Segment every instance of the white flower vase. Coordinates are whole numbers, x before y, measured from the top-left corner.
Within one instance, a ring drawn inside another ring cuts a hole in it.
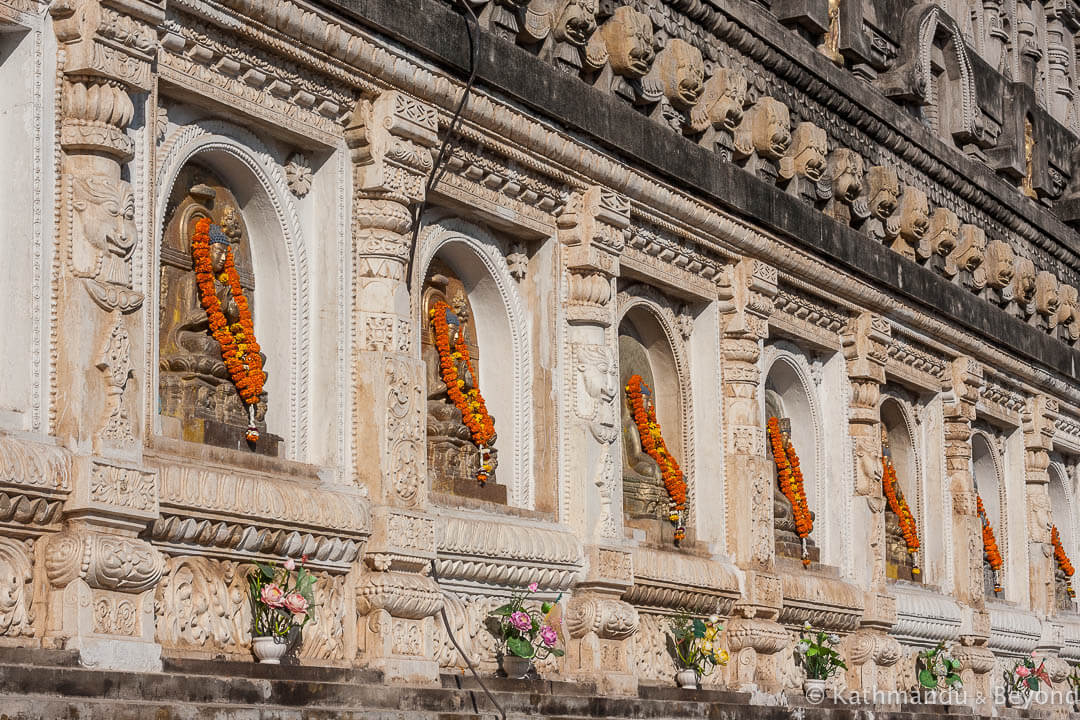
[[[804,695],[813,703],[819,703],[826,697],[826,679],[820,679],[806,678],[803,683]]]
[[[698,688],[699,680],[697,672],[691,668],[686,668],[677,672],[676,677],[676,682],[679,688],[683,689],[692,690]]]
[[[501,657],[501,664],[503,671],[509,679],[524,679],[528,674],[532,666],[532,661],[526,658],[522,658],[512,654],[506,654]]]
[[[282,656],[284,656],[289,646],[284,640],[280,641],[276,638],[272,636],[259,636],[253,638],[252,643],[253,652],[259,663],[278,665]]]

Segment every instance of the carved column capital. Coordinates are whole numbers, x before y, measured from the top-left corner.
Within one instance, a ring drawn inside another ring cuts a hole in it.
[[[984,385],[983,368],[979,362],[967,356],[961,356],[952,361],[949,375],[946,380],[945,409],[945,415],[948,420],[960,422],[969,422],[975,419],[975,406],[978,401],[981,389]]]
[[[852,318],[841,335],[842,348],[847,364],[849,378],[869,380],[880,384],[885,382],[884,369],[887,359],[888,347],[892,341],[890,325],[884,317],[868,312],[864,312]]]
[[[1029,455],[1033,453],[1046,453],[1052,448],[1055,431],[1055,424],[1058,414],[1058,400],[1042,394],[1029,397],[1022,415],[1025,445]],[[1039,469],[1045,470],[1045,464]]]
[[[726,337],[744,338],[763,340],[768,337],[768,322],[772,313],[777,292],[778,274],[775,267],[754,258],[744,258],[734,265],[726,267],[720,277],[718,285],[718,296],[720,303],[722,328]]]
[[[399,91],[386,91],[373,100],[363,99],[359,101],[345,130],[345,137],[354,165],[354,179],[356,190],[363,195],[390,197],[404,204],[423,200],[426,192],[426,181],[434,163],[429,150],[438,143],[438,114],[435,108]]]
[[[566,271],[568,320],[575,324],[584,323],[607,327],[613,322],[611,302],[612,294],[611,279],[619,274],[619,257],[625,245],[630,226],[629,201],[626,197],[600,186],[592,186],[582,194],[573,197],[557,220],[558,236],[563,249]]]

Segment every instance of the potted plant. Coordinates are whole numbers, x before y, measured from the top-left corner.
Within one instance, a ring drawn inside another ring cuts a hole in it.
[[[806,670],[807,677],[804,683],[804,693],[814,702],[820,702],[825,696],[825,681],[841,670],[846,670],[846,665],[835,647],[841,640],[836,634],[828,634],[822,630],[814,631],[811,625],[808,621],[804,626],[795,649],[797,657]]]
[[[1045,661],[1041,660],[1036,666],[1036,657],[1034,653],[1030,656],[1017,661],[1011,670],[1005,670],[1003,674],[1006,692],[1006,706],[1011,707],[1026,707],[1030,702],[1032,692],[1037,692],[1040,688],[1042,682],[1051,687],[1050,679],[1045,667]]]
[[[681,689],[696,689],[702,677],[711,674],[715,667],[726,665],[729,658],[727,651],[720,646],[719,637],[723,629],[716,614],[706,619],[692,617],[686,614],[680,614],[670,619],[669,624],[673,655],[679,669],[676,675],[676,682]]]
[[[922,689],[931,693],[937,693],[946,689],[953,690],[958,690],[962,688],[961,678],[959,674],[960,662],[952,657],[945,649],[945,644],[942,640],[934,649],[921,651],[918,655],[916,661],[917,680]]]
[[[298,562],[290,558],[280,565],[259,563],[248,573],[249,596],[253,618],[253,630],[252,649],[260,663],[279,664],[281,657],[287,652],[289,634],[295,627],[298,634],[311,618],[314,605],[314,576],[305,568],[306,556]]]
[[[489,615],[497,619],[500,644],[500,665],[508,678],[523,679],[531,669],[534,660],[543,660],[549,656],[562,657],[564,652],[556,647],[559,637],[550,617],[558,602],[558,597],[554,603],[542,602],[538,608],[526,606],[526,597],[538,591],[538,584],[534,582],[527,587],[526,591],[512,595],[510,602],[490,612]]]

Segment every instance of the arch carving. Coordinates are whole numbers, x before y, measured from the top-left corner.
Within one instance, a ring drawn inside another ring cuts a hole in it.
[[[412,287],[420,288],[437,253],[451,247],[461,248],[480,263],[470,270],[490,279],[494,296],[472,297],[468,298],[480,315],[477,327],[481,343],[492,342],[506,345],[511,357],[511,377],[506,389],[507,398],[496,398],[485,392],[486,405],[493,414],[500,440],[509,422],[507,440],[499,454],[500,467],[512,469],[508,492],[511,504],[518,507],[533,508],[535,501],[535,483],[532,472],[534,448],[532,421],[532,353],[529,324],[525,309],[502,248],[494,236],[484,228],[459,218],[448,217],[436,220],[424,228],[419,237]],[[412,293],[412,317],[419,317],[419,293]],[[418,322],[414,332],[413,346],[419,354],[421,328]],[[493,314],[497,311],[506,321],[501,328]],[[510,412],[502,412],[496,408],[500,402]],[[467,268],[457,268],[460,275]]]
[[[285,437],[290,459],[306,460],[308,435],[310,331],[309,273],[306,243],[285,172],[270,150],[251,132],[227,122],[218,120],[205,120],[177,128],[159,147],[156,180],[157,193],[153,223],[155,241],[150,243],[149,282],[153,306],[147,317],[158,318],[160,311],[157,269],[160,265],[160,250],[170,192],[182,170],[193,158],[206,163],[233,185],[250,186],[252,194],[269,206],[270,213],[244,213],[244,219],[251,231],[255,274],[263,278],[256,294],[256,330],[265,351],[272,344],[287,347],[287,351],[278,355],[285,360],[267,367],[271,397],[286,408],[281,428],[271,427]],[[288,328],[283,337],[268,338],[263,330],[271,324],[258,320],[259,307],[287,306]],[[158,357],[158,337],[152,323],[147,325],[147,346]],[[152,393],[147,393],[147,419],[152,424],[156,415]],[[157,362],[151,364],[147,387],[157,387]]]

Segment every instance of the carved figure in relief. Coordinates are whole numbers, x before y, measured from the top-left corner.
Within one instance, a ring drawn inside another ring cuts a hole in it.
[[[791,143],[790,116],[788,109],[784,104],[772,97],[764,96],[759,99],[744,116],[734,138],[734,158],[748,170],[768,181],[775,182],[778,174],[777,164],[785,155]]]
[[[668,41],[667,45],[659,54],[654,62],[652,70],[663,87],[666,100],[678,111],[688,111],[696,105],[704,90],[704,61],[700,50],[683,40],[677,38]]]
[[[826,131],[809,122],[798,123],[792,135],[792,141],[787,155],[781,160],[779,174],[781,181],[786,181],[788,192],[816,206],[821,206],[831,198],[833,192],[831,178],[827,174],[828,164],[826,159],[828,152]]]
[[[980,291],[986,285],[987,275],[987,269],[984,262],[986,253],[986,236],[982,228],[971,224],[963,224],[960,228],[959,241],[953,254],[945,260],[944,271],[949,278],[959,273],[963,285],[976,292]]]
[[[603,67],[607,60],[607,55],[602,43],[592,46],[590,53],[588,45],[597,28],[598,0],[534,0],[525,10],[521,38],[526,44],[544,42],[539,51],[540,57],[551,62],[562,71],[576,75],[583,70],[594,71]]]
[[[620,399],[623,446],[623,510],[632,518],[637,517],[658,518],[663,517],[668,501],[659,465],[645,452],[627,401],[625,397]],[[648,386],[655,389],[654,379],[646,348],[636,338],[620,334],[619,342],[620,387],[624,387],[633,375],[640,375]],[[643,397],[646,407],[655,404],[655,397]]]
[[[1076,287],[1060,283],[1059,290],[1059,306],[1057,316],[1057,325],[1060,337],[1068,342],[1074,342],[1080,339],[1080,306],[1078,306],[1078,292]]]
[[[498,484],[495,473],[498,465],[497,451],[492,446],[489,457],[492,468],[485,486],[476,482],[480,463],[480,454],[464,421],[461,411],[450,398],[442,376],[440,359],[429,320],[431,307],[438,301],[446,302],[450,308],[446,316],[451,349],[463,338],[472,362],[472,368],[461,358],[452,358],[463,394],[475,388],[478,380],[472,373],[480,371],[481,351],[476,340],[475,317],[463,284],[448,265],[437,258],[431,265],[431,272],[423,293],[423,338],[421,354],[426,366],[427,394],[427,433],[428,463],[432,491],[470,496],[501,503],[506,503],[506,486]]]
[[[986,249],[984,266],[987,285],[995,295],[994,299],[1000,304],[1005,304],[1011,301],[1013,297],[1013,284],[1015,256],[1010,245],[1002,240],[994,240],[987,245]]]
[[[1030,259],[1018,256],[1015,262],[1013,284],[1013,294],[1014,304],[1009,306],[1010,311],[1021,317],[1028,317],[1034,313],[1034,301],[1036,289],[1036,270],[1034,264]]]
[[[867,175],[870,218],[866,225],[867,234],[877,241],[890,244],[899,236],[900,230],[899,218],[896,212],[899,203],[900,191],[899,179],[894,169],[882,166],[875,166],[870,168]]]
[[[826,211],[831,217],[844,224],[857,227],[869,217],[870,213],[865,192],[863,158],[856,152],[848,148],[840,148],[833,151],[828,157],[829,171],[833,187],[833,199]]]
[[[644,77],[649,71],[655,56],[653,44],[653,26],[648,16],[628,6],[620,6],[600,29],[600,35],[607,51],[609,64],[616,75],[631,79]]]
[[[960,231],[960,223],[955,213],[945,208],[937,208],[931,216],[925,244],[930,257],[930,265],[941,272],[947,277],[954,277],[957,272],[956,262],[953,252],[957,248]]]
[[[32,573],[30,561],[26,546],[20,541],[10,538],[0,538],[0,636],[33,636],[31,608],[32,594],[31,589]]]
[[[73,271],[77,276],[94,279],[100,282],[131,288],[130,260],[137,238],[134,195],[130,184],[125,181],[97,175],[84,176],[70,176],[72,205],[74,212],[74,221],[71,233],[70,259]]]
[[[214,292],[226,322],[237,323],[241,316],[229,282],[221,280],[230,246],[239,282],[254,316],[256,312],[250,242],[236,199],[217,177],[199,167],[188,166],[178,175],[169,204],[170,209],[162,239],[161,260],[160,373],[159,388],[163,431],[168,436],[230,448],[248,448],[245,438],[250,420],[248,406],[243,402],[224,363],[220,344],[211,333],[209,316],[201,301],[191,254],[191,242],[197,220],[208,217],[213,223],[209,253],[214,276]],[[275,455],[281,438],[267,432],[265,421],[268,395],[264,392],[255,408],[255,425],[260,437],[255,446],[255,453]]]
[[[912,260],[925,260],[930,256],[925,240],[930,224],[928,200],[925,192],[912,186],[905,186],[899,202],[899,224],[900,236],[894,239],[891,245],[893,250]]]
[[[1056,326],[1059,306],[1058,282],[1055,276],[1047,271],[1039,271],[1036,276],[1035,285],[1035,308],[1040,320],[1040,325],[1052,331]]]
[[[703,146],[719,153],[724,160],[732,160],[733,134],[743,119],[747,96],[747,80],[744,74],[733,69],[720,67],[713,74],[704,85],[702,96],[690,113],[689,129],[693,132],[703,133],[700,141]]]

